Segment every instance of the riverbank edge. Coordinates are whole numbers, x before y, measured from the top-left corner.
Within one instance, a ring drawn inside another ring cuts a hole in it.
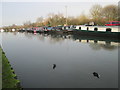
[[[20,82],[21,81],[17,79],[17,74],[16,76],[15,72],[12,67],[4,52],[1,47],[0,50],[0,51],[2,55],[1,54],[2,58],[2,90],[11,89],[11,88],[15,90],[21,90]]]

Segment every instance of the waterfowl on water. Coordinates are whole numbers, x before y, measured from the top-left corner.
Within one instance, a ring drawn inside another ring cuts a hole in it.
[[[100,78],[100,75],[98,73],[94,72],[93,71],[93,75],[98,78]]]
[[[57,68],[56,67],[56,64],[53,64],[53,69]]]

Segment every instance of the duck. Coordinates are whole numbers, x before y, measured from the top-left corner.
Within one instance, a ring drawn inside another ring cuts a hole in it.
[[[93,75],[98,78],[100,78],[100,76],[97,72],[93,72]]]
[[[56,67],[56,64],[53,64],[53,69],[57,68]]]

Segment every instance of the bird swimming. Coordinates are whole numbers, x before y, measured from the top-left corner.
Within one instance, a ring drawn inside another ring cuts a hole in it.
[[[93,75],[98,78],[100,78],[100,75],[98,73],[94,72],[93,71]]]
[[[56,67],[56,64],[53,64],[53,69],[57,68]]]

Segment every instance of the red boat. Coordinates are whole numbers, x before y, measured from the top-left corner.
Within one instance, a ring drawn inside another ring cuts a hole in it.
[[[109,22],[108,22],[104,25],[107,26],[120,26],[120,21],[111,21]]]

